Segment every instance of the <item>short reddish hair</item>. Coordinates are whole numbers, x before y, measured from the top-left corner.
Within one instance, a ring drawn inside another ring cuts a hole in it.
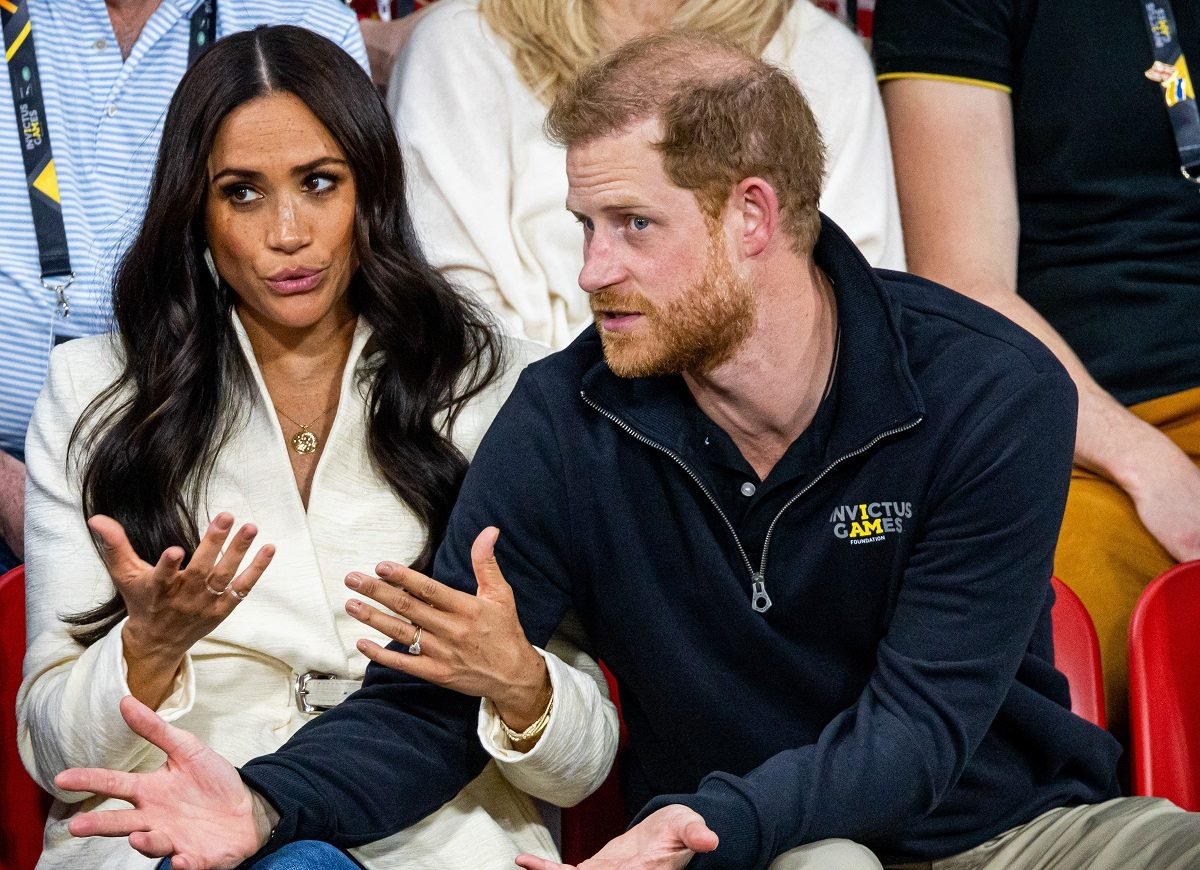
[[[560,90],[548,113],[544,129],[551,140],[569,148],[624,131],[644,120],[657,119],[662,125],[662,139],[655,145],[662,154],[665,173],[675,184],[694,193],[702,210],[712,219],[721,215],[733,187],[746,177],[762,177],[774,187],[780,207],[782,226],[799,254],[810,252],[820,231],[818,207],[824,170],[824,146],[815,119],[803,95],[788,74],[718,37],[704,33],[670,30],[630,42],[589,66]]]

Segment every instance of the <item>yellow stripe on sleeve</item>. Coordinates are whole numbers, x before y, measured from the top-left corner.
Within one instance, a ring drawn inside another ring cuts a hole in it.
[[[877,81],[881,83],[892,80],[911,79],[949,82],[981,87],[999,91],[1010,95],[1013,90],[1009,86],[998,83],[976,78],[929,73],[913,72],[889,72],[877,76]]]

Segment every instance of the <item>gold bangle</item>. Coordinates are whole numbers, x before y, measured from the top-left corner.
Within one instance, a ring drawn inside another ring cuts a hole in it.
[[[515,731],[505,723],[502,717],[498,716],[501,728],[510,742],[515,743],[531,740],[541,735],[549,722],[553,707],[554,699],[553,691],[551,691],[550,699],[543,713],[527,728],[521,732]]]

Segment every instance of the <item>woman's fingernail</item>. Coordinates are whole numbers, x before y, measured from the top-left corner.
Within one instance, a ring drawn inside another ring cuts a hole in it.
[[[347,601],[346,606],[347,610],[352,613],[357,614],[360,610],[361,606],[361,602],[352,599],[352,600]]]
[[[391,564],[384,562],[386,563],[380,563],[377,567],[377,573],[382,577],[390,576],[394,570]]]
[[[348,587],[354,589],[358,589],[362,586],[363,580],[362,576],[358,574],[352,573],[346,577],[345,582]]]

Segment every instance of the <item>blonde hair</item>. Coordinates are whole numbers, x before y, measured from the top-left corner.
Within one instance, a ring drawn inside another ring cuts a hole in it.
[[[488,26],[510,46],[514,65],[519,76],[541,102],[549,105],[563,85],[587,65],[613,47],[604,44],[593,0],[481,0],[480,10]],[[713,33],[757,56],[763,51],[782,22],[794,0],[684,0],[668,27]]]

